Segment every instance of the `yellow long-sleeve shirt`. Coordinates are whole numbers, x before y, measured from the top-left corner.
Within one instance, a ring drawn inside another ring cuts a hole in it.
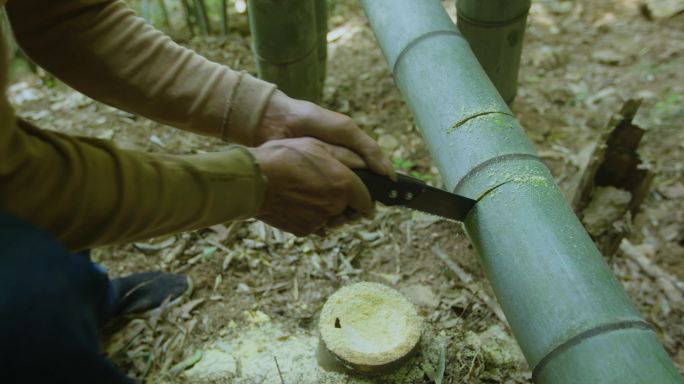
[[[5,94],[8,80],[5,39],[0,30],[0,86],[3,91],[0,101],[0,209],[29,221],[53,234],[69,249],[76,250],[100,245],[127,242],[173,232],[198,228],[234,219],[253,216],[258,213],[267,185],[249,151],[237,144],[225,152],[197,155],[175,156],[121,150],[102,140],[69,136],[39,129],[16,118]],[[183,129],[253,146],[255,130],[275,86],[207,60],[175,43],[134,15],[121,0],[0,0],[0,6],[4,5],[17,41],[26,54],[48,71],[74,88],[95,99],[127,111]]]

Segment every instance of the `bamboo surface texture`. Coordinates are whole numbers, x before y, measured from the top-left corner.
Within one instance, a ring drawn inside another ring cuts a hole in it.
[[[315,0],[249,0],[249,20],[253,43],[253,51],[256,57],[258,74],[260,78],[274,83],[283,91],[291,97],[317,102],[320,100],[322,88],[320,82],[319,72],[318,35]]]
[[[503,309],[510,326],[532,370],[534,382],[548,384],[594,383],[682,383],[682,379],[650,326],[639,314],[569,206],[543,161],[538,157],[523,130],[481,67],[466,41],[456,28],[438,1],[392,0],[361,0],[373,30],[396,81],[419,126],[448,190],[479,200],[465,221],[466,231],[479,254],[486,274]]]

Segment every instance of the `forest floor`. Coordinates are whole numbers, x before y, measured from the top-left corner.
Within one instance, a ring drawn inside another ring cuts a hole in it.
[[[443,383],[530,383],[530,372],[507,327],[481,298],[494,296],[461,225],[406,210],[379,207],[376,216],[332,232],[326,237],[295,238],[251,219],[140,243],[96,249],[93,256],[115,276],[143,270],[162,270],[188,274],[194,289],[180,301],[133,319],[106,340],[107,354],[128,373],[142,382],[289,383],[436,383],[443,370]],[[650,192],[629,227],[628,239],[649,262],[662,268],[662,276],[620,250],[606,259],[630,296],[658,334],[680,371],[684,373],[684,283],[684,121],[684,14],[663,20],[650,20],[643,13],[638,0],[535,1],[530,13],[521,67],[519,92],[512,108],[565,193],[571,197],[600,132],[628,98],[644,99],[635,122],[647,130],[640,151],[656,175]],[[357,1],[345,0],[331,4],[328,75],[323,105],[351,116],[380,142],[399,169],[417,173],[439,186],[439,178],[417,128],[398,91]],[[317,317],[326,298],[340,287],[358,281],[378,281],[397,288],[415,302],[428,325],[420,354],[400,372],[374,381],[321,371],[316,365]],[[10,95],[20,114],[44,128],[114,140],[121,147],[155,152],[190,153],[221,150],[223,143],[177,130],[104,106],[64,86],[35,76],[24,76],[10,88]],[[215,61],[254,72],[255,66],[250,52],[246,15],[232,12],[230,37],[178,40]],[[444,254],[475,279],[476,284],[465,284],[443,262]],[[444,5],[454,15],[452,0]]]

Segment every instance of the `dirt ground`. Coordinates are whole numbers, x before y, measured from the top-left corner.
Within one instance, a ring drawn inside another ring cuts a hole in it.
[[[142,382],[289,383],[309,382],[530,383],[530,373],[506,327],[482,297],[494,297],[461,225],[404,210],[379,207],[376,216],[335,231],[325,237],[296,238],[256,221],[237,222],[141,243],[96,249],[93,256],[114,275],[156,269],[188,274],[194,290],[178,303],[171,303],[124,325],[106,339],[107,354],[128,373]],[[646,18],[638,0],[535,1],[531,10],[523,55],[518,96],[512,108],[564,191],[571,196],[601,129],[627,98],[644,98],[636,123],[647,130],[640,152],[657,175],[639,214],[631,220],[628,238],[653,265],[640,264],[620,251],[608,259],[615,272],[648,321],[656,326],[659,338],[684,374],[684,283],[684,128],[684,14],[659,21]],[[367,381],[318,372],[313,357],[316,341],[316,320],[325,299],[339,287],[357,281],[377,281],[396,287],[415,302],[429,325],[424,350],[401,375]],[[395,85],[358,3],[352,0],[342,0],[331,5],[328,75],[324,105],[352,116],[365,129],[379,139],[398,167],[439,185],[439,178],[419,133]],[[188,153],[222,150],[223,142],[184,133],[103,105],[50,80],[49,76],[22,75],[9,91],[19,113],[44,128],[114,140],[119,146],[155,152]],[[254,72],[245,15],[231,12],[232,33],[228,38],[177,39],[213,60]],[[443,263],[444,254],[475,279],[476,284],[465,284]],[[455,13],[453,2],[444,2],[451,15]],[[652,272],[655,264],[662,274]]]

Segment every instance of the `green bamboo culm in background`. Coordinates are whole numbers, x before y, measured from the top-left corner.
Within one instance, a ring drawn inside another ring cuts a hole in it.
[[[252,37],[253,51],[256,57],[258,74],[260,78],[275,83],[283,92],[292,97],[316,102],[320,101],[322,88],[320,83],[316,7],[315,0],[248,0],[249,20]]]
[[[207,36],[211,34],[211,27],[208,16],[207,11],[206,5],[204,0],[194,0],[195,13],[196,17],[197,24],[202,35]]]
[[[328,22],[328,7],[327,0],[315,0],[316,12],[316,20],[318,44],[317,48],[318,52],[318,66],[320,86],[323,87],[324,85],[327,72],[327,44]]]
[[[227,36],[229,31],[228,8],[228,0],[221,0],[220,3],[220,17],[221,35],[223,36]]]
[[[517,92],[518,75],[528,12],[531,4],[531,0],[456,0],[457,14],[457,26],[461,33],[469,43],[475,55],[489,77],[505,101],[509,104],[514,100]]]
[[[682,379],[651,327],[641,316],[573,212],[543,161],[539,158],[522,128],[479,64],[468,43],[456,28],[438,0],[360,0],[396,82],[415,118],[448,190],[479,200],[465,221],[465,226],[513,332],[532,370],[534,382],[542,384],[601,383],[639,384],[645,383],[682,384]]]

